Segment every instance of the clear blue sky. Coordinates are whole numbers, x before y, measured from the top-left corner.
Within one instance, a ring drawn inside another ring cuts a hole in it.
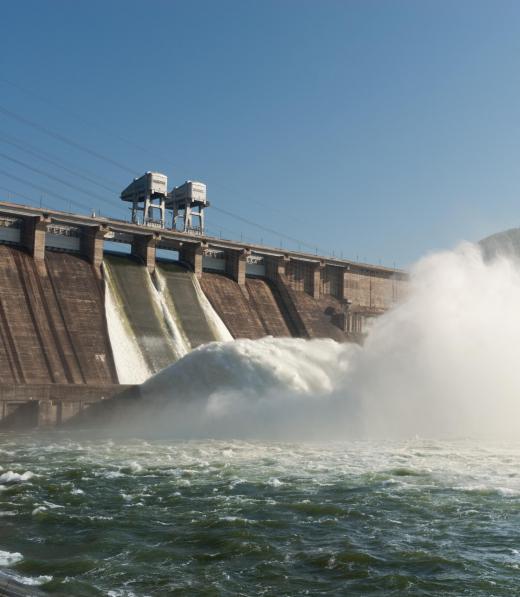
[[[453,245],[460,239],[474,240],[498,230],[520,224],[520,2],[467,0],[447,1],[320,0],[118,1],[3,1],[0,34],[0,197],[10,189],[52,207],[69,209],[63,201],[6,176],[5,172],[109,215],[127,217],[118,206],[118,192],[135,176],[147,170],[164,171],[176,185],[189,178],[205,181],[214,206],[342,256],[405,266],[427,251]],[[280,244],[280,237],[212,209],[208,211],[210,233]],[[119,165],[73,147],[16,118],[13,114],[68,138]],[[77,175],[78,170],[85,178],[96,174],[106,190]],[[71,173],[39,159],[42,152]],[[42,173],[57,177],[85,191],[74,190]],[[298,247],[282,238],[283,247]]]

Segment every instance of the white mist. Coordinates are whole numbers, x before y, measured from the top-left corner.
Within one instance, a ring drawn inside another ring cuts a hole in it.
[[[330,340],[266,339],[215,343],[199,348],[149,380],[142,388],[147,399],[155,399],[168,408],[168,428],[183,435],[338,438],[384,436],[442,436],[515,434],[520,427],[520,272],[513,261],[502,257],[486,264],[477,245],[463,244],[455,250],[437,253],[420,260],[412,269],[409,293],[401,304],[380,318],[373,327],[363,347],[351,344],[338,344]]]

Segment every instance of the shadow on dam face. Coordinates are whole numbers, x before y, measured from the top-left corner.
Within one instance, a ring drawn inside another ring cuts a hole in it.
[[[227,327],[233,338],[259,339],[265,336],[282,337],[296,337],[303,335],[294,324],[290,314],[294,307],[283,303],[280,291],[275,283],[269,280],[257,278],[246,278],[245,285],[241,286],[235,281],[220,273],[203,272],[201,282],[202,289],[220,318]]]

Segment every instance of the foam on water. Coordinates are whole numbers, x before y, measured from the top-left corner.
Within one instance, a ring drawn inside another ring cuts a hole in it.
[[[34,473],[27,471],[21,474],[12,471],[8,471],[0,475],[0,483],[18,483],[30,480],[34,477]]]
[[[17,552],[11,552],[0,550],[0,566],[10,566],[15,564],[23,560],[22,554]]]
[[[143,387],[144,396],[171,408],[171,416],[160,416],[173,431],[191,434],[247,436],[298,435],[305,437],[346,437],[354,435],[515,434],[520,428],[520,376],[518,372],[517,346],[520,335],[520,270],[513,261],[500,257],[486,263],[477,246],[466,243],[454,250],[428,255],[412,268],[409,294],[400,305],[377,320],[362,347],[325,340],[278,339],[270,338],[210,344],[199,348],[149,380]]]
[[[37,577],[18,576],[14,577],[17,581],[29,586],[40,586],[48,583],[52,581],[53,577],[49,575],[41,575]]]

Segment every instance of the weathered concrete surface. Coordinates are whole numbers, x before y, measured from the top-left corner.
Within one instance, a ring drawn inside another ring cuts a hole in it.
[[[56,298],[57,316],[55,320],[59,325],[63,320],[63,332],[69,340],[73,355],[78,364],[80,374],[79,383],[92,384],[118,383],[107,330],[104,306],[104,293],[103,284],[90,264],[78,256],[62,253],[47,251],[46,261],[49,283],[49,289]]]
[[[297,330],[292,326],[292,322],[287,316],[279,291],[270,281],[256,278],[246,278],[245,285],[249,298],[249,302],[260,320],[265,331],[265,335],[271,335],[275,337],[285,337],[298,336]]]
[[[106,327],[102,286],[92,267],[79,256],[47,251],[45,261],[36,261],[22,249],[0,244],[0,383],[116,383],[117,379]]]
[[[1,384],[0,389],[0,429],[25,428],[54,426],[62,424],[77,416],[95,403],[109,402],[114,398],[137,391],[137,386],[117,384],[103,385],[73,384]]]
[[[234,338],[243,338],[256,339],[269,335],[277,337],[291,336],[296,333],[284,316],[284,309],[278,292],[274,285],[267,280],[261,279],[247,278],[244,286],[222,274],[204,272],[201,279],[201,287],[215,310]]]
[[[250,304],[248,298],[237,282],[221,274],[204,272],[200,281],[204,293],[223,322],[233,337],[255,339],[265,336],[266,332],[257,314]]]
[[[363,310],[372,310],[376,313],[385,311],[393,307],[405,296],[407,285],[407,280],[380,272],[367,270],[363,271],[353,271],[347,270],[344,275],[344,282],[343,293],[345,297],[352,301],[352,304]]]
[[[367,293],[363,288],[356,288],[357,294],[348,287],[348,279],[339,271],[327,272],[327,268],[318,268],[315,263],[298,267],[293,263],[287,270],[288,274],[276,270],[271,280],[247,277],[243,286],[223,274],[204,272],[201,281],[203,291],[234,338],[245,338],[254,339],[270,335],[278,337],[329,338],[341,342],[362,340],[362,317],[377,316],[386,309],[375,305],[393,305],[395,296],[393,280],[375,280]],[[348,329],[345,328],[345,300],[342,295],[349,298],[352,302]],[[334,279],[331,274],[337,274]]]
[[[285,287],[288,295],[294,306],[294,310],[298,315],[305,331],[305,337],[312,338],[331,338],[339,342],[345,342],[350,338],[339,326],[340,315],[344,312],[344,308],[340,300],[330,295],[325,295],[318,298],[315,298],[306,292],[301,290],[294,290],[282,274],[279,279],[279,284]]]

